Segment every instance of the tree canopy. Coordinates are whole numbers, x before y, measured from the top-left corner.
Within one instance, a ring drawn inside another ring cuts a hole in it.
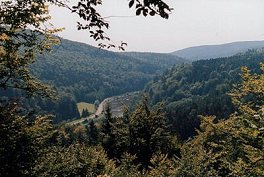
[[[58,40],[53,34],[63,29],[55,29],[50,22],[50,17],[48,9],[49,5],[55,5],[64,8],[68,8],[72,12],[78,14],[84,23],[78,22],[78,29],[86,29],[90,31],[90,36],[96,40],[110,41],[110,37],[106,36],[104,30],[108,28],[109,24],[105,20],[102,15],[97,12],[96,7],[103,4],[101,0],[83,0],[77,1],[77,4],[72,7],[68,6],[68,1],[60,0],[18,0],[14,1],[9,0],[0,2],[0,59],[1,57],[0,66],[0,84],[1,88],[8,88],[8,87],[26,90],[29,95],[37,93],[41,95],[52,95],[52,92],[48,86],[38,81],[29,71],[28,66],[35,61],[35,56],[40,53],[50,50],[52,45],[58,44]],[[142,1],[138,0],[137,1],[131,0],[129,3],[129,7],[135,6],[137,15],[143,14],[145,17],[147,14],[154,15],[158,15],[164,18],[168,18],[168,11],[171,10],[167,4],[160,0],[151,1],[147,0]],[[123,43],[118,47],[123,50],[125,43]],[[99,43],[100,48],[106,46],[105,44]],[[113,45],[109,43],[108,47]]]
[[[241,72],[240,69],[242,66],[246,66],[252,70],[253,72],[260,73],[259,64],[263,59],[264,54],[262,50],[248,50],[250,51],[229,57],[198,61],[188,64],[177,65],[166,71],[160,76],[155,77],[146,87],[145,91],[149,94],[152,104],[156,104],[163,101],[165,102],[167,112],[173,128],[173,130],[177,131],[182,139],[187,139],[196,133],[195,129],[199,128],[200,120],[199,115],[215,115],[217,119],[222,119],[227,117],[236,110],[228,92],[230,91],[234,84],[238,84],[241,80],[240,76]]]
[[[242,67],[242,82],[233,90],[229,94],[237,111],[221,120],[214,119],[214,115],[201,118],[201,125],[197,135],[180,146],[175,133],[171,131],[165,112],[160,106],[151,108],[145,97],[132,112],[126,109],[123,117],[112,117],[111,108],[107,108],[104,120],[97,119],[86,121],[87,125],[72,125],[67,123],[55,126],[51,122],[50,116],[37,114],[33,111],[26,110],[17,100],[10,100],[4,103],[0,102],[0,176],[88,176],[95,177],[112,176],[116,177],[147,176],[243,176],[264,176],[264,143],[263,139],[264,131],[264,123],[263,119],[264,111],[264,79],[263,74],[264,66],[262,63],[259,74],[252,74],[247,67]],[[104,36],[104,29],[110,27],[94,7],[103,3],[99,0],[80,0],[75,7],[67,7],[67,1],[51,0],[10,0],[0,2],[0,88],[11,88],[25,90],[29,96],[36,94],[43,96],[53,96],[50,88],[36,79],[29,70],[30,64],[34,62],[36,55],[50,50],[58,41],[54,35],[60,29],[53,29],[46,26],[49,20],[47,3],[67,8],[81,17],[86,23],[78,23],[80,29],[88,29],[95,40],[110,40]],[[234,70],[224,70],[233,67],[232,63],[226,57],[218,67],[219,60],[202,61],[188,65],[179,66],[174,74],[174,69],[161,76],[160,80],[162,92],[168,91],[176,93],[172,100],[176,100],[180,97],[192,94],[204,95],[212,88],[212,96],[227,90],[221,85],[214,89],[215,84],[223,80],[228,83],[233,74],[241,65],[234,64]],[[168,18],[169,6],[161,0],[129,0],[129,7],[136,7],[136,15],[158,15],[164,18]],[[243,59],[254,61],[259,61],[264,53],[255,53],[233,57],[243,63]],[[172,81],[171,77],[175,77],[175,86],[177,90],[173,87],[167,88]],[[160,87],[149,89],[154,96]],[[70,98],[67,100],[61,99],[62,104],[66,102],[74,103]],[[195,115],[196,111],[190,110],[191,114]],[[199,67],[205,70],[199,73]],[[188,88],[187,93],[180,92]],[[189,83],[192,87],[188,86],[184,82]],[[203,82],[202,77],[208,79]],[[62,105],[59,109],[66,109]]]

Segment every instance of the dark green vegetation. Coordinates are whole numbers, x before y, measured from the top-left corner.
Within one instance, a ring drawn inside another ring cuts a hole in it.
[[[135,58],[141,61],[155,65],[163,69],[161,70],[163,71],[171,67],[176,64],[177,64],[185,62],[190,62],[187,60],[174,55],[162,53],[158,53],[142,52],[122,52],[124,53],[120,53],[127,56]],[[159,71],[156,72],[159,73]]]
[[[97,99],[102,100],[107,97],[108,97],[134,91],[142,90],[147,82],[151,80],[155,74],[160,73],[174,64],[178,64],[184,62],[185,60],[172,55],[148,53],[148,58],[145,57],[145,53],[130,54],[116,53],[96,48],[89,45],[62,39],[60,45],[54,48],[53,52],[50,54],[45,54],[44,56],[40,56],[36,63],[32,66],[33,72],[43,81],[55,86],[58,91],[68,93],[74,97],[79,102],[84,101],[92,103]],[[154,60],[151,58],[157,58]]]
[[[243,41],[241,42],[236,42],[219,45],[209,45],[193,47],[188,48],[176,51],[171,54],[173,54],[190,60],[193,61],[204,59],[218,58],[223,57],[228,57],[236,54],[245,52],[249,49],[260,49],[264,47],[264,41]]]
[[[20,90],[10,89],[6,90],[0,89],[1,102],[5,103],[9,100],[18,101],[22,104],[25,111],[29,111],[33,113],[36,113],[44,115],[45,114],[50,114],[54,115],[53,122],[54,123],[56,124],[65,121],[78,118],[81,116],[78,110],[76,101],[72,95],[61,92],[56,96],[56,100],[54,99],[45,99],[38,96],[29,98],[25,95],[23,91],[21,92]]]
[[[162,104],[150,108],[147,98],[144,97],[134,110],[125,109],[123,117],[113,117],[109,108],[105,109],[104,119],[87,121],[85,125],[60,124],[55,126],[51,121],[52,117],[34,112],[34,106],[37,101],[27,99],[35,95],[52,98],[56,96],[49,87],[33,76],[29,69],[30,64],[34,62],[37,55],[50,49],[57,41],[52,34],[58,30],[49,30],[42,28],[50,18],[48,12],[46,3],[65,5],[64,1],[50,0],[32,0],[22,1],[0,1],[0,85],[1,89],[10,88],[9,95],[15,89],[24,90],[11,99],[0,103],[0,176],[10,177],[19,176],[25,177],[56,176],[125,177],[155,177],[159,176],[178,177],[184,176],[191,177],[260,176],[264,176],[264,119],[264,64],[261,64],[261,71],[256,69],[256,73],[252,74],[246,67],[241,67],[241,81],[229,92],[236,111],[221,121],[213,116],[203,117],[197,136],[187,141],[178,142],[176,132],[171,130]],[[179,86],[184,85],[189,94],[202,94],[215,85],[209,84],[208,88],[202,86],[225,78],[229,78],[229,74],[235,78],[231,73],[236,71],[235,66],[242,62],[247,63],[253,68],[252,61],[259,61],[263,57],[262,52],[253,52],[240,56],[235,56],[234,61],[223,59],[226,63],[222,63],[217,60],[202,61],[198,65],[204,72],[194,67],[196,63],[189,67],[179,67],[183,73],[175,72],[178,76],[186,75],[179,81]],[[102,1],[81,0],[72,10],[88,23],[86,26],[78,25],[79,28],[90,28],[92,36],[95,40],[104,38],[102,30],[97,30],[108,26],[94,8]],[[129,0],[129,7],[136,6],[136,15],[157,15],[167,19],[169,8],[162,0],[140,1]],[[60,88],[59,101],[66,105],[72,100],[72,95]],[[195,88],[193,93],[181,80],[188,82]],[[63,107],[57,107],[70,112],[75,109]],[[191,80],[197,80],[198,86],[193,86]],[[208,72],[212,67],[217,72],[213,74]],[[26,28],[30,26],[32,30],[29,36]],[[198,73],[204,73],[203,77],[208,79],[204,81]],[[222,68],[230,68],[222,73]],[[170,97],[170,101],[174,101],[175,97]],[[193,77],[187,77],[189,73]],[[26,105],[21,102],[27,101]],[[65,102],[65,97],[69,98]]]
[[[90,37],[97,41],[100,48],[113,47],[123,50],[127,43],[122,43],[118,46],[112,46],[110,38],[104,33],[109,27],[108,23],[95,8],[103,3],[99,1],[82,0],[73,2],[74,6],[68,5],[69,1],[59,0],[35,0],[19,1],[1,1],[0,14],[0,53],[1,59],[0,64],[0,95],[14,98],[21,98],[26,106],[35,111],[41,113],[52,113],[56,115],[54,122],[56,123],[66,120],[76,118],[80,116],[76,108],[76,102],[83,101],[92,103],[97,99],[101,100],[107,97],[131,91],[136,91],[141,90],[148,81],[152,79],[153,75],[163,70],[166,64],[161,66],[151,62],[144,61],[123,55],[118,53],[110,52],[79,43],[75,43],[61,39],[61,45],[53,46],[59,43],[60,39],[56,38],[54,34],[62,29],[55,29],[49,24],[50,16],[48,9],[48,5],[53,5],[68,9],[74,14],[80,17],[81,21],[76,23],[79,30],[88,30]],[[131,0],[128,6],[136,9],[136,15],[151,16],[157,15],[163,18],[168,18],[168,12],[171,11],[170,7],[161,0],[147,1],[137,1]],[[34,96],[52,97],[56,96],[59,98],[57,102],[42,100],[35,98],[33,100],[23,99],[26,96]],[[175,60],[173,63],[180,63],[179,58],[172,56]],[[46,53],[54,49],[50,55]],[[49,85],[57,87],[51,89]],[[35,64],[35,58],[39,59]],[[34,76],[29,70],[33,70]]]
[[[264,59],[264,53],[261,49],[260,51],[253,50],[242,54],[235,55],[231,57],[197,61],[190,64],[185,64],[177,66],[170,70],[167,70],[163,75],[154,78],[154,80],[147,85],[145,90],[150,96],[152,104],[156,104],[159,102],[164,101],[170,122],[173,126],[172,129],[178,133],[183,140],[195,134],[195,128],[198,128],[200,124],[200,119],[198,115],[214,115],[219,119],[228,117],[230,113],[234,112],[234,107],[232,103],[231,98],[228,94],[230,91],[233,85],[240,82],[240,70],[241,66],[247,66],[255,72],[260,72],[258,68],[259,63]]]
[[[88,117],[90,114],[88,110],[89,109],[83,109],[81,116],[83,118]]]
[[[53,52],[38,56],[37,62],[30,66],[34,74],[42,81],[52,86],[56,89],[58,96],[58,100],[55,102],[49,100],[45,100],[37,98],[33,99],[29,103],[25,100],[26,104],[42,112],[52,113],[56,115],[54,122],[57,123],[66,120],[80,117],[75,104],[82,101],[93,103],[96,99],[101,101],[107,97],[135,91],[142,90],[147,83],[156,75],[175,64],[183,63],[185,60],[173,55],[153,53],[122,53],[112,52],[97,48],[84,44],[67,40],[61,39],[61,44],[53,48]],[[0,90],[2,96],[15,97],[19,94],[13,90],[6,91]]]
[[[175,135],[169,129],[164,112],[160,106],[150,108],[145,98],[133,112],[125,110],[123,118],[115,118],[111,116],[111,110],[106,108],[105,119],[100,124],[90,121],[85,125],[79,125],[71,126],[66,124],[55,127],[50,124],[47,117],[38,116],[31,122],[28,116],[21,117],[17,114],[17,104],[10,104],[1,110],[0,135],[8,134],[0,144],[0,158],[1,176],[90,176],[94,177],[99,176],[127,177],[136,176],[140,177],[147,176],[153,177],[160,176],[176,177],[187,176],[193,177],[197,176],[202,177],[217,176],[221,177],[230,176],[263,176],[263,151],[263,125],[264,75],[251,75],[248,69],[243,66],[242,84],[237,86],[231,93],[234,104],[237,108],[237,112],[225,120],[219,122],[212,117],[203,117],[201,126],[197,136],[186,142],[179,143]],[[264,68],[262,64],[262,73]]]

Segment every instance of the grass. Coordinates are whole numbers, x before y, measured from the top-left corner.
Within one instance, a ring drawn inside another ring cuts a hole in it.
[[[89,112],[90,113],[94,113],[95,111],[95,105],[90,103],[82,102],[78,102],[80,103],[77,103],[78,110],[81,116],[82,114],[83,109],[86,109],[87,108]]]

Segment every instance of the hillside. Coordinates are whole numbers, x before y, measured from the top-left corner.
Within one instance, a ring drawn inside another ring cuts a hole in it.
[[[264,47],[264,41],[243,41],[241,42],[236,42],[218,45],[208,45],[192,47],[172,52],[172,54],[180,57],[188,59],[192,61],[203,59],[217,58],[222,57],[226,57],[234,55],[241,52],[245,52],[249,49],[259,49]]]
[[[36,62],[31,67],[33,73],[42,81],[52,86],[58,92],[58,100],[54,101],[46,100],[35,98],[30,101],[21,98],[26,106],[32,110],[36,110],[41,113],[50,113],[55,114],[54,123],[58,123],[62,121],[80,117],[77,105],[78,102],[82,102],[93,103],[97,100],[101,101],[105,99],[105,98],[130,92],[142,90],[146,84],[157,74],[161,73],[166,69],[171,67],[175,64],[186,62],[185,60],[173,55],[159,54],[149,53],[148,55],[139,53],[135,56],[119,52],[112,52],[104,50],[85,44],[62,39],[61,40],[61,45],[54,47],[52,52],[50,53],[39,56]],[[5,97],[17,97],[17,94],[22,95],[14,90],[0,90],[0,96]]]
[[[189,62],[188,60],[181,58],[175,55],[162,53],[158,53],[144,52],[123,52],[122,54],[126,56],[132,57],[144,62],[150,63],[161,67],[162,68],[169,68],[169,66],[173,66],[176,63]]]
[[[52,53],[39,57],[39,58],[32,68],[34,73],[42,80],[52,84],[59,90],[73,95],[77,101],[93,102],[97,99],[102,100],[107,97],[134,91],[142,90],[147,82],[151,80],[155,74],[159,73],[175,64],[181,63],[186,60],[171,55],[163,54],[154,54],[154,53],[133,55],[116,52],[112,52],[96,48],[85,44],[62,39],[60,46],[56,47]]]
[[[263,62],[264,52],[253,50],[245,53],[230,57],[207,60],[202,60],[194,62],[191,64],[185,64],[173,67],[171,70],[167,70],[162,76],[153,78],[155,79],[147,85],[145,90],[149,95],[153,105],[163,101],[165,102],[167,112],[174,130],[178,132],[183,139],[187,138],[195,134],[195,128],[199,128],[199,120],[198,115],[215,115],[219,118],[224,118],[234,111],[234,108],[230,98],[227,94],[230,90],[232,86],[240,81],[240,66],[247,66],[255,72],[260,72],[258,68],[261,61]]]

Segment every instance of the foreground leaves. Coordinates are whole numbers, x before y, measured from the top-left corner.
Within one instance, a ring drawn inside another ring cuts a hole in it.
[[[214,117],[204,117],[202,123],[198,136],[183,146],[182,153],[182,158],[180,162],[179,174],[186,176],[263,176],[264,174],[264,120],[263,89],[264,77],[263,73],[259,75],[251,75],[247,68],[243,67],[242,70],[242,77],[243,81],[239,87],[233,90],[232,94],[234,103],[238,106],[238,111],[225,120],[215,123]],[[260,65],[263,72],[263,64]]]

